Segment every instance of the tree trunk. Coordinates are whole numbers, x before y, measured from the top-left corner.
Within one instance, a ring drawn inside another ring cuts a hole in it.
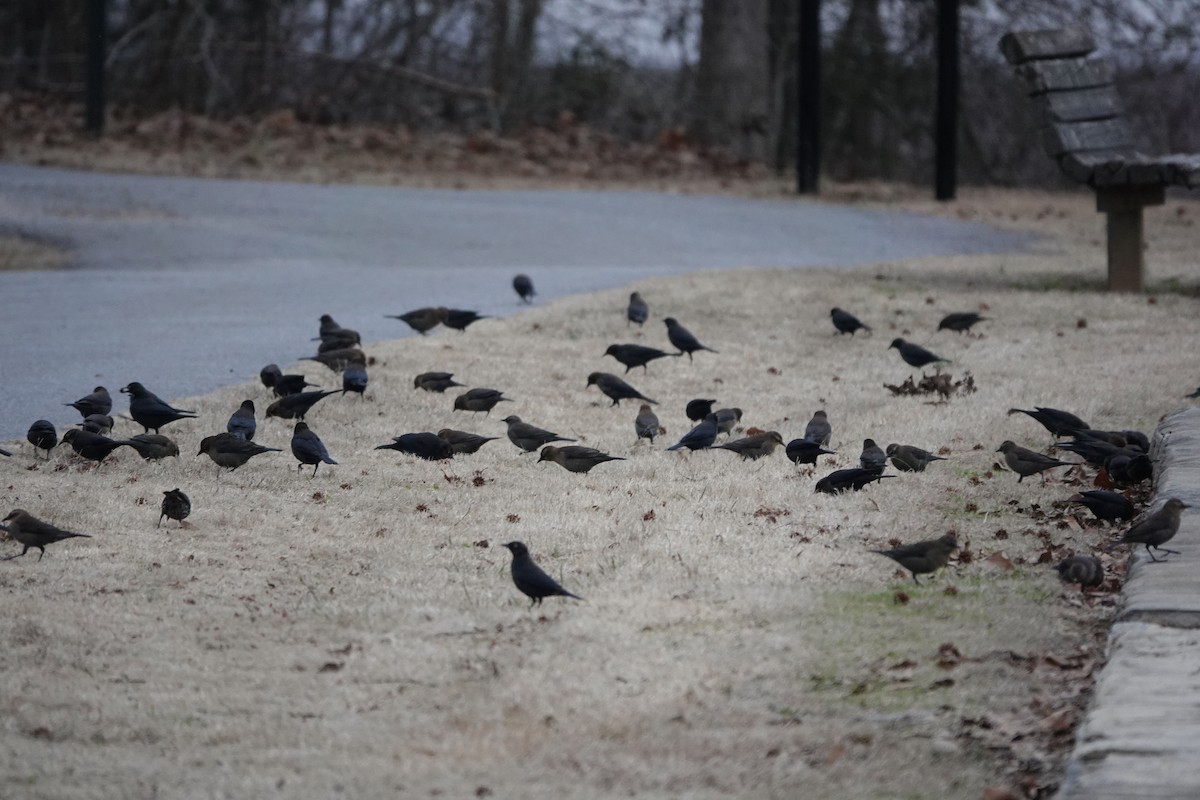
[[[725,148],[741,159],[765,162],[771,153],[769,132],[770,82],[770,45],[768,35],[769,0],[703,0],[696,107],[691,129],[694,136],[705,144]]]

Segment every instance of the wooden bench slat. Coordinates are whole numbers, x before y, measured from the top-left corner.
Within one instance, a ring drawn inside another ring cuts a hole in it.
[[[1000,40],[1000,50],[1010,64],[1020,64],[1030,60],[1082,56],[1089,54],[1096,49],[1096,45],[1089,31],[1084,28],[1060,29],[1017,32],[1006,33]]]
[[[1122,103],[1111,86],[1075,91],[1053,91],[1035,96],[1035,104],[1042,109],[1047,122],[1074,122],[1092,120],[1100,120],[1120,116],[1123,112]]]
[[[1097,59],[1065,59],[1054,61],[1037,61],[1029,62],[1017,67],[1017,74],[1025,81],[1029,93],[1034,95],[1050,91],[1086,89],[1111,85],[1113,81],[1113,67],[1108,61]]]
[[[1132,150],[1133,138],[1128,122],[1121,117],[1106,120],[1065,123],[1051,123],[1043,129],[1042,139],[1045,150],[1053,158],[1069,153],[1100,150],[1109,151]]]

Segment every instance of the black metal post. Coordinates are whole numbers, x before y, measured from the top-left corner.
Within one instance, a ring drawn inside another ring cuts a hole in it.
[[[103,132],[105,117],[105,69],[107,38],[107,0],[86,0],[85,13],[85,28],[87,40],[86,55],[85,125],[87,132],[100,136]]]
[[[820,154],[819,137],[820,117],[820,0],[800,0],[798,41],[797,122],[797,191],[801,194],[816,194],[819,189]]]
[[[935,140],[936,158],[935,196],[938,201],[950,201],[956,197],[956,174],[959,102],[960,66],[959,43],[959,0],[938,0],[937,67],[937,99]]]

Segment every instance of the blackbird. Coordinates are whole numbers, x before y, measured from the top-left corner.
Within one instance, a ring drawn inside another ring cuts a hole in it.
[[[340,326],[329,314],[323,314],[319,319],[319,333],[318,338],[323,341],[328,338],[339,338],[347,340],[351,344],[361,344],[361,337],[357,331]]]
[[[111,431],[114,425],[114,421],[112,417],[108,415],[98,414],[92,414],[76,425],[86,431],[103,435],[108,435]]]
[[[342,349],[354,348],[359,345],[361,340],[358,332],[347,329],[338,330],[319,337],[318,353]]]
[[[200,448],[196,455],[207,454],[213,462],[232,471],[243,465],[252,457],[269,452],[283,452],[280,448],[267,447],[247,441],[226,432],[201,439]]]
[[[1033,418],[1055,437],[1070,436],[1080,430],[1087,430],[1091,427],[1078,417],[1068,412],[1053,408],[1035,407],[1034,411],[1016,408],[1009,409],[1008,414],[1023,413]]]
[[[626,375],[632,367],[641,366],[648,372],[647,364],[651,361],[662,357],[673,356],[678,357],[680,353],[670,353],[654,348],[636,344],[612,344],[606,350],[604,355],[613,357],[620,363],[626,367]]]
[[[680,354],[687,353],[691,362],[693,352],[702,350],[717,353],[718,351],[701,344],[693,334],[685,328],[673,317],[663,319],[667,327],[668,338],[671,344],[679,350]]]
[[[868,326],[864,324],[852,314],[836,307],[830,311],[832,322],[837,331],[837,336],[848,333],[853,336],[856,331],[863,330],[870,332],[872,329]]]
[[[317,361],[336,373],[341,372],[349,364],[366,358],[364,351],[357,348],[341,348],[320,352],[316,356],[306,357],[300,360],[308,360]]]
[[[862,451],[860,455],[860,466],[864,469],[875,469],[881,471],[886,467],[887,459],[887,455],[883,449],[879,447],[872,438],[864,439]]]
[[[513,277],[512,284],[513,288],[524,303],[532,303],[532,298],[536,293],[531,278],[527,275],[523,274],[519,274]]]
[[[397,437],[393,437],[392,443],[376,446],[375,449],[391,449],[404,453],[412,455],[424,460],[435,461],[453,458],[456,451],[451,443],[439,435],[428,432],[405,433]]]
[[[1064,462],[1017,445],[1010,440],[1005,440],[996,452],[1003,453],[1006,464],[1019,475],[1018,484],[1026,477],[1060,466],[1076,466],[1071,462]]]
[[[648,404],[642,404],[634,423],[638,439],[645,438],[649,439],[652,445],[654,439],[659,433],[660,421]]]
[[[814,412],[813,416],[806,426],[803,438],[816,443],[822,446],[827,446],[831,438],[832,429],[825,410],[819,410]]]
[[[1177,551],[1161,546],[1171,540],[1177,533],[1183,509],[1192,507],[1177,498],[1170,498],[1156,511],[1148,515],[1128,530],[1116,541],[1109,545],[1107,550],[1120,544],[1144,544],[1151,561],[1160,561],[1154,555],[1152,549],[1164,553],[1181,554]]]
[[[709,448],[713,445],[718,434],[718,421],[715,413],[711,413],[698,424],[684,435],[678,442],[666,450],[673,451],[682,448],[686,448],[692,451]]]
[[[946,565],[951,554],[958,546],[955,536],[950,533],[936,539],[922,541],[886,550],[872,550],[874,552],[891,558],[912,574],[914,582],[920,585],[917,575],[931,573]]]
[[[580,473],[586,473],[596,466],[609,461],[626,459],[607,454],[593,448],[580,446],[570,446],[558,447],[551,445],[546,445],[540,452],[538,462],[553,461],[571,472]]]
[[[989,319],[974,312],[958,312],[948,314],[941,320],[938,326],[939,331],[944,329],[962,333],[969,332],[972,326],[981,321],[985,321]]]
[[[455,387],[464,385],[453,381],[453,373],[433,371],[419,374],[414,379],[414,388],[418,388],[430,392],[442,393],[448,388]]]
[[[750,436],[715,446],[711,449],[725,449],[737,453],[745,460],[755,460],[772,454],[778,446],[783,446],[783,440],[781,434],[775,431],[766,431]]]
[[[848,468],[834,471],[817,482],[814,491],[820,493],[837,494],[849,491],[858,491],[864,488],[868,483],[895,476],[882,475],[880,470],[857,468]]]
[[[49,459],[50,450],[57,445],[58,441],[57,431],[53,423],[43,419],[39,419],[32,423],[26,435],[27,441],[35,447],[35,453],[39,450],[45,450],[46,458]]]
[[[180,453],[178,445],[172,440],[164,435],[158,434],[138,434],[126,440],[127,444],[135,449],[143,459],[157,461],[169,456],[178,457]]]
[[[76,453],[86,459],[101,463],[116,449],[123,446],[132,446],[128,441],[111,439],[102,435],[82,430],[71,429],[65,432],[62,437],[63,442],[69,444]]]
[[[90,534],[75,533],[63,530],[55,526],[37,519],[22,509],[14,509],[4,519],[4,528],[12,539],[23,545],[21,553],[8,556],[2,560],[10,560],[25,555],[31,547],[39,549],[39,562],[44,555],[45,546],[68,538],[81,537],[90,537]]]
[[[260,378],[264,386],[273,390],[274,396],[281,397],[302,392],[305,388],[317,385],[307,382],[305,376],[298,374],[282,374],[278,366],[274,364],[269,364],[260,371]]]
[[[1135,514],[1134,506],[1128,499],[1119,493],[1106,490],[1088,490],[1073,496],[1068,501],[1088,508],[1096,518],[1103,521],[1132,520]]]
[[[342,373],[343,392],[357,392],[362,399],[369,382],[365,359],[348,361]]]
[[[161,505],[161,512],[157,527],[161,527],[161,522],[164,517],[178,521],[182,527],[184,519],[191,514],[191,502],[187,495],[178,488],[174,489],[162,492],[164,496]]]
[[[1200,386],[1194,391],[1184,397],[1187,399],[1193,399],[1200,398]]]
[[[949,363],[949,359],[943,358],[916,344],[908,342],[902,338],[895,338],[888,347],[897,349],[902,359],[911,366],[920,368],[930,364],[942,362]]]
[[[638,399],[651,404],[657,404],[655,400],[646,397],[633,387],[622,379],[614,374],[602,372],[592,372],[587,379],[587,386],[596,385],[602,393],[612,400],[611,406],[618,406],[621,399]]]
[[[148,390],[140,382],[132,382],[119,391],[130,395],[129,412],[134,421],[143,426],[145,432],[153,431],[158,434],[160,428],[177,420],[196,417],[196,413],[192,411],[176,409]]]
[[[512,400],[503,396],[502,391],[488,388],[473,388],[455,398],[452,410],[463,410],[475,412],[483,411],[490,416],[490,411],[500,402]]]
[[[507,435],[511,442],[526,452],[531,452],[550,442],[561,441],[573,442],[575,439],[564,437],[552,432],[522,421],[520,417],[511,415],[503,420],[508,426]]]
[[[1100,586],[1104,580],[1104,570],[1103,565],[1099,558],[1088,555],[1072,555],[1059,562],[1055,568],[1058,572],[1061,579],[1067,583],[1078,583],[1082,587]]]
[[[309,428],[305,422],[301,421],[295,424],[293,436],[291,440],[291,450],[298,463],[297,470],[309,465],[315,466],[312,475],[314,477],[320,463],[335,465],[338,463],[330,456],[326,447],[317,434]]]
[[[438,308],[430,307],[423,307],[398,315],[386,315],[384,317],[398,319],[403,321],[420,334],[424,336],[429,331],[441,323],[442,318]]]
[[[638,292],[632,292],[630,296],[627,308],[627,318],[628,322],[636,323],[641,327],[648,318],[648,305]]]
[[[785,450],[787,458],[797,465],[804,464],[815,464],[818,457],[823,454],[836,454],[835,452],[824,449],[818,444],[803,438],[799,438],[789,441]]]
[[[699,422],[713,412],[713,406],[717,401],[714,399],[693,399],[687,403],[685,410],[686,415],[688,419],[694,422]]]
[[[85,418],[92,414],[108,415],[112,408],[112,398],[105,386],[96,386],[91,393],[72,403],[63,404],[73,407]]]
[[[438,311],[441,317],[442,323],[449,328],[464,332],[467,327],[476,321],[488,318],[472,310],[455,309],[439,307]]]
[[[496,440],[500,437],[489,437],[448,428],[444,428],[438,431],[437,436],[449,444],[455,454],[471,454],[476,452],[485,444],[490,441]]]
[[[245,399],[237,410],[233,412],[227,423],[227,432],[249,441],[253,440],[256,431],[255,408],[253,400]]]
[[[566,590],[547,574],[533,561],[525,544],[519,541],[511,541],[502,545],[512,553],[511,574],[516,587],[524,594],[531,598],[530,608],[541,603],[545,597],[562,596],[583,600],[583,598]]]
[[[915,446],[891,443],[887,446],[886,453],[892,463],[898,470],[906,472],[923,472],[929,464],[934,461],[946,459]]]
[[[331,395],[344,392],[344,388],[336,390],[322,390],[303,392],[282,397],[267,407],[265,417],[278,417],[284,419],[296,419],[303,421],[306,415],[317,402]]]

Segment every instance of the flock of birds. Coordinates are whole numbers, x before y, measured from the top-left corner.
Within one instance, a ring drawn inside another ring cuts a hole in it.
[[[1019,480],[1060,467],[1090,466],[1098,470],[1097,484],[1112,487],[1085,491],[1069,498],[1103,521],[1129,522],[1136,512],[1128,497],[1112,489],[1134,486],[1152,477],[1148,438],[1141,431],[1097,431],[1075,415],[1055,408],[1010,409],[1030,416],[1055,437],[1054,447],[1084,459],[1069,462],[1004,441],[997,451]],[[326,314],[320,318],[318,354],[308,357],[341,375],[342,389],[318,390],[302,374],[284,374],[275,363],[262,368],[259,379],[276,396],[264,416],[296,420],[290,446],[299,468],[337,463],[304,418],[318,402],[337,393],[365,393],[369,380],[361,336]],[[173,407],[136,381],[119,390],[129,396],[129,416],[145,430],[127,439],[113,439],[112,397],[102,385],[70,405],[83,419],[60,439],[81,458],[101,464],[116,449],[129,446],[147,461],[180,455],[178,444],[159,431],[174,421],[197,417],[195,412]],[[779,432],[749,428],[743,438],[728,439],[743,416],[740,408],[714,408],[716,399],[696,398],[686,404],[685,414],[695,425],[666,451],[726,449],[749,461],[771,456],[781,446],[790,462],[814,466],[821,455],[831,454],[832,426],[825,410],[816,410],[801,436],[786,443]],[[836,470],[816,481],[816,492],[833,494],[861,490],[874,482],[896,476],[884,474],[889,461],[898,471],[919,473],[945,458],[914,445],[894,443],[881,447],[871,438],[865,439],[857,467]],[[568,443],[576,441],[509,415],[504,418],[508,439],[524,452],[539,451],[539,462],[552,462],[573,473],[585,473],[602,464],[625,459],[589,447]],[[283,451],[254,442],[257,408],[248,398],[230,415],[224,432],[202,438],[198,452],[232,472],[260,454]],[[445,427],[437,432],[408,432],[374,448],[395,450],[432,462],[472,453],[496,438]],[[637,344],[613,344],[604,352],[630,371],[662,358],[718,351],[706,345],[672,316],[663,320],[673,352]],[[1144,544],[1150,557],[1176,551],[1163,547],[1177,532],[1185,503],[1172,497],[1110,544]],[[914,582],[946,565],[959,544],[952,533],[875,552],[894,560],[911,574]],[[652,443],[664,430],[651,406],[658,405],[616,374],[597,371],[587,377],[587,387],[595,386],[617,407],[622,400],[641,401],[633,426],[637,436]],[[498,389],[460,385],[449,372],[425,372],[414,377],[414,388],[439,394],[454,388],[467,389],[453,399],[453,410],[486,413],[509,399]],[[533,561],[525,544],[516,540],[502,545],[512,552],[511,573],[515,586],[535,604],[552,595],[583,599],[563,588]],[[17,558],[35,547],[44,556],[45,545],[86,534],[65,531],[18,508],[6,515],[0,528],[24,548],[3,560]],[[439,324],[461,331],[484,317],[470,310],[427,307],[396,316],[423,336]],[[1066,557],[1056,567],[1063,580],[1089,587],[1103,583],[1104,565],[1096,556],[1079,554]],[[889,345],[912,368],[940,365],[948,360],[899,337]],[[60,438],[54,424],[41,418],[30,426],[26,440],[49,459]],[[191,513],[191,501],[181,489],[164,491],[158,526],[164,518],[181,522]],[[966,333],[986,318],[971,311],[946,315],[937,329]],[[830,318],[838,335],[872,330],[848,311],[833,307]],[[632,292],[626,310],[627,323],[642,326],[649,318],[649,306],[638,292]],[[528,276],[517,275],[512,287],[527,304],[536,293]]]

